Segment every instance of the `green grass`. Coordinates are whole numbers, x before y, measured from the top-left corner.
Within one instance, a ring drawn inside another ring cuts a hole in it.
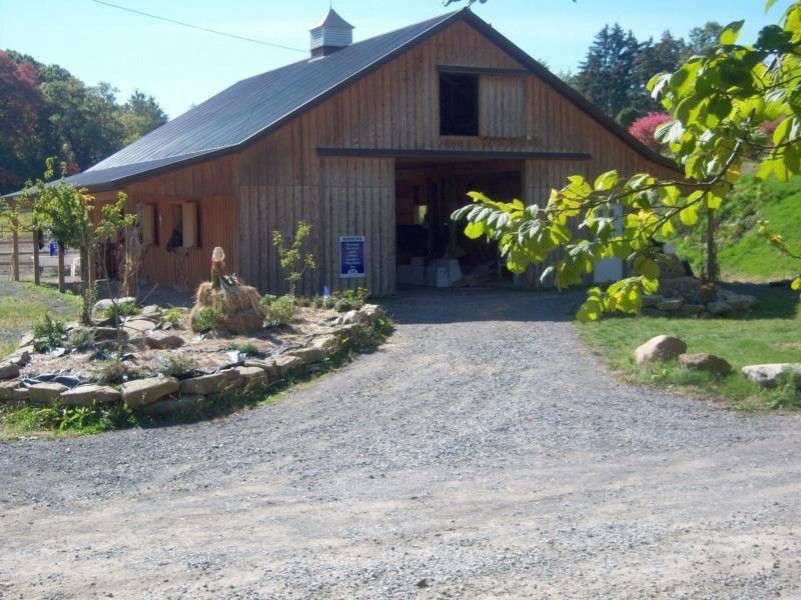
[[[801,272],[801,261],[782,255],[756,233],[757,220],[770,220],[771,230],[782,234],[793,249],[801,250],[801,177],[796,177],[785,183],[774,181],[759,183],[752,177],[745,177],[722,209],[722,222],[718,234],[718,255],[721,271],[721,279],[725,281],[744,281],[761,282],[791,278]],[[679,254],[690,261],[698,273],[704,263],[704,245],[703,238],[706,227],[702,222],[691,234],[677,244]]]
[[[759,363],[801,362],[801,340],[798,335],[801,318],[797,295],[778,289],[767,288],[759,296],[761,305],[749,316],[737,319],[693,319],[650,317],[622,317],[608,318],[600,322],[577,325],[580,336],[593,352],[597,354],[613,369],[634,381],[672,387],[700,393],[708,397],[722,400],[732,407],[747,410],[775,408],[801,408],[801,395],[793,390],[782,389],[771,391],[759,389],[742,377],[739,371],[743,365]],[[725,358],[733,367],[733,373],[723,378],[679,368],[674,361],[640,367],[633,362],[634,349],[652,337],[661,334],[675,335],[687,343],[689,352],[708,352]]]
[[[43,286],[35,286],[31,284],[10,282],[0,282],[0,357],[4,356],[11,352],[17,345],[21,335],[32,328],[33,324],[44,317],[45,313],[62,320],[77,320],[80,310],[80,299],[77,295],[69,294],[60,294],[52,288]]]

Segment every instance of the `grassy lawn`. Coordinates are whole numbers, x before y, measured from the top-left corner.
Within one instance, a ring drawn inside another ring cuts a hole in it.
[[[70,294],[60,294],[52,288],[30,284],[1,281],[0,286],[0,357],[5,356],[16,348],[21,335],[32,328],[33,323],[41,319],[46,312],[63,320],[76,320],[79,314],[80,300],[78,296]]]
[[[771,408],[801,408],[801,394],[788,387],[770,391],[757,388],[741,376],[739,369],[746,364],[786,362],[801,362],[801,340],[798,335],[801,318],[798,295],[776,288],[765,288],[759,295],[760,307],[747,317],[735,319],[702,319],[647,317],[619,317],[608,318],[599,323],[577,324],[579,334],[592,351],[598,355],[614,370],[635,381],[699,392],[708,397],[723,400],[732,407],[745,410],[757,410]],[[733,366],[733,373],[724,378],[678,368],[674,361],[643,366],[634,365],[633,354],[635,348],[652,337],[661,334],[675,335],[687,343],[689,352],[708,352],[725,358]]]

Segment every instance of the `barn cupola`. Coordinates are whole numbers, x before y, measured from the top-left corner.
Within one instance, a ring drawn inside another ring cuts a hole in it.
[[[311,52],[312,58],[318,58],[326,56],[335,52],[352,44],[354,27],[342,18],[332,7],[319,23],[314,26],[311,30]]]

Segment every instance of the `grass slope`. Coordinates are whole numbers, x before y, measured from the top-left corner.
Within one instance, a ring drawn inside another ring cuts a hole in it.
[[[23,283],[3,281],[0,285],[0,358],[11,352],[17,345],[21,335],[32,328],[33,323],[43,318],[45,313],[63,320],[74,320],[78,318],[80,307],[80,298],[72,294],[60,294],[52,288]]]
[[[745,177],[722,210],[723,223],[718,231],[719,249],[719,258],[722,280],[760,282],[786,279],[796,276],[801,270],[801,262],[782,255],[756,233],[756,223],[760,220],[770,220],[771,230],[782,234],[792,247],[801,251],[801,177],[796,177],[785,183],[774,181],[759,183],[752,177]],[[705,231],[705,225],[701,224],[686,238],[678,243],[679,253],[690,261],[698,274],[704,262],[704,244],[702,237]]]
[[[798,337],[801,315],[798,296],[785,290],[767,288],[759,294],[760,307],[747,317],[736,319],[693,319],[650,317],[630,317],[608,318],[600,322],[577,325],[579,333],[585,343],[613,369],[638,382],[678,387],[702,393],[708,397],[725,400],[734,407],[743,409],[786,408],[801,407],[801,396],[791,388],[768,391],[758,389],[740,375],[739,369],[746,364],[785,362],[801,362],[801,342]],[[633,362],[634,349],[652,337],[661,334],[675,335],[687,343],[689,352],[708,352],[725,358],[733,366],[733,373],[724,378],[718,378],[704,373],[679,369],[675,361],[640,367]]]

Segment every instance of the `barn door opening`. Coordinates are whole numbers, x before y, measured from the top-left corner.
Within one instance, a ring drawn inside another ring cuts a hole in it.
[[[468,191],[480,191],[494,199],[509,201],[522,196],[522,166],[519,161],[468,161],[452,163],[420,163],[398,161],[396,168],[397,283],[399,287],[484,287],[509,286],[515,283],[513,276],[503,265],[498,253],[497,245],[488,243],[484,239],[472,240],[463,234],[464,224],[451,221],[452,212],[468,203]]]

